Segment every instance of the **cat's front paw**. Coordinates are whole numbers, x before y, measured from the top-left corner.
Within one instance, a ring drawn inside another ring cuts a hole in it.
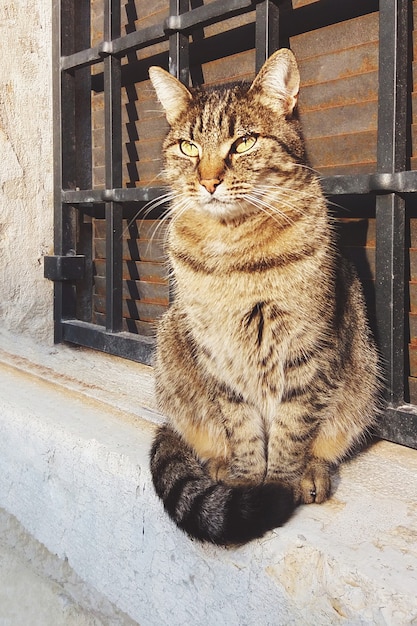
[[[220,482],[230,486],[240,486],[261,484],[264,478],[264,474],[260,472],[250,471],[246,468],[242,468],[236,464],[225,461],[227,460],[212,459],[206,462],[206,468],[211,478],[216,482]]]
[[[327,463],[314,458],[310,463],[309,463],[299,484],[297,491],[297,496],[299,501],[306,504],[313,503],[322,503],[330,497],[331,491],[330,467]]]
[[[212,480],[215,482],[223,482],[227,484],[230,473],[230,468],[229,464],[226,460],[222,459],[210,459],[205,463],[205,467]]]

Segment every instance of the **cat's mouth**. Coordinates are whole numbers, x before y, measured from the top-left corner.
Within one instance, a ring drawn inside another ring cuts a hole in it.
[[[252,212],[251,207],[244,202],[240,202],[235,200],[220,199],[213,196],[212,197],[199,202],[199,207],[201,212],[223,221],[231,221],[245,216]]]

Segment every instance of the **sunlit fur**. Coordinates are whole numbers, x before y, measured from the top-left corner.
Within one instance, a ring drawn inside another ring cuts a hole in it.
[[[150,75],[171,126],[164,145],[165,165],[164,175],[171,188],[168,250],[175,286],[175,301],[159,325],[156,364],[157,394],[160,408],[169,420],[157,435],[150,459],[154,484],[173,520],[191,535],[218,543],[234,543],[251,539],[286,521],[297,503],[324,502],[331,493],[330,472],[364,438],[376,415],[378,390],[377,354],[368,330],[361,288],[354,271],[337,253],[325,203],[317,177],[306,164],[304,145],[295,107],[299,81],[298,71],[293,55],[285,49],[270,57],[253,84],[188,91],[160,68],[151,69]],[[198,148],[198,156],[186,156],[179,145],[183,140]],[[259,493],[264,485],[272,485],[272,493]],[[251,137],[241,146],[241,137]]]

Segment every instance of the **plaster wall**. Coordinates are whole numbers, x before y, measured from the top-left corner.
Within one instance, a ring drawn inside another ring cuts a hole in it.
[[[41,342],[50,342],[52,337],[52,285],[43,279],[43,256],[52,251],[53,206],[52,201],[52,162],[51,47],[51,19],[52,3],[48,0],[4,0],[0,5],[0,55],[1,61],[0,84],[0,245],[0,312],[1,326],[19,335],[29,335]]]

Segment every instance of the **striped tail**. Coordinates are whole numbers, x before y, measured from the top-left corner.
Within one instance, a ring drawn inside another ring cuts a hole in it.
[[[164,503],[165,509],[178,526],[192,537],[219,545],[240,544],[262,536],[265,532],[285,523],[296,507],[292,490],[279,484],[263,484],[255,486],[229,486],[212,480],[192,451],[170,427],[162,425],[155,438],[151,452],[151,471],[155,490]]]

